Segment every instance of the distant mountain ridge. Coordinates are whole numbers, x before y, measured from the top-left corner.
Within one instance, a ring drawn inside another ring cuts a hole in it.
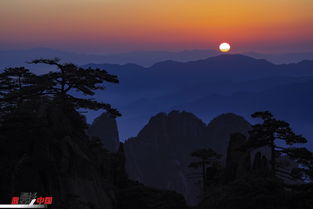
[[[184,62],[203,59],[221,54],[216,50],[208,49],[176,51],[137,51],[122,53],[114,53],[116,54],[109,53],[101,54],[74,52],[59,50],[51,48],[31,48],[33,49],[11,50],[0,50],[0,68],[15,66],[25,65],[25,62],[39,58],[49,58],[58,57],[67,62],[73,62],[80,65],[88,63],[103,63],[122,64],[133,63],[147,67],[152,66],[153,64],[167,60],[171,60]],[[268,60],[273,63],[279,64],[296,63],[306,59],[311,61],[313,58],[313,52],[272,54],[249,52],[243,52],[242,54],[250,56],[255,58]]]
[[[52,58],[57,57],[61,58],[64,62],[72,62],[80,65],[88,63],[105,63],[120,64],[135,63],[139,65],[147,66],[151,66],[155,63],[166,60],[171,59],[179,61],[187,61],[205,58],[209,56],[214,56],[219,53],[215,50],[190,50],[174,52],[168,51],[138,51],[112,54],[110,53],[103,54],[81,53],[65,51],[55,49],[47,48],[30,48],[32,49],[14,50],[0,50],[0,68],[6,67],[24,65],[28,61],[39,58]]]
[[[224,80],[240,81],[245,80],[257,79],[276,76],[313,76],[313,61],[303,61],[299,63],[276,65],[262,59],[257,59],[243,55],[235,54],[236,55],[226,54],[200,60],[185,62],[170,61],[170,60],[154,64],[150,67],[143,67],[133,64],[120,65],[104,64],[91,64],[83,65],[83,67],[99,68],[108,70],[109,72],[119,76],[121,83],[119,87],[123,88],[124,83],[130,90],[134,87],[140,87],[146,89],[159,87],[160,89],[184,85],[192,85],[202,83],[214,82]],[[158,85],[162,82],[162,86]]]
[[[262,69],[266,72],[270,70],[283,70],[286,72],[275,72],[279,75],[285,75],[289,73],[293,70],[297,70],[299,72],[293,72],[293,75],[300,75],[298,73],[312,73],[313,60],[302,60],[296,63],[284,64],[274,64],[264,59],[258,59],[248,56],[240,54],[222,54],[217,56],[209,57],[202,59],[196,60],[183,62],[179,61],[169,60],[158,62],[149,67],[145,67],[135,64],[87,64],[82,67],[92,67],[105,68],[109,70],[127,70],[125,69],[134,70],[141,70],[154,71],[158,70],[167,71],[169,74],[168,70],[180,70],[180,72],[183,70],[203,69],[212,70],[216,67],[220,69],[232,68],[240,66],[240,69],[255,68],[250,70]]]
[[[253,112],[266,109],[272,111],[275,115],[291,122],[305,134],[313,134],[307,127],[313,124],[313,120],[307,120],[310,116],[310,106],[312,100],[307,93],[300,93],[310,91],[310,87],[313,80],[313,61],[307,60],[296,63],[276,65],[263,59],[257,59],[243,55],[224,54],[200,60],[187,62],[167,61],[157,63],[148,68],[133,64],[121,65],[102,64],[96,65],[90,64],[83,67],[100,68],[118,76],[121,84],[108,86],[108,90],[103,97],[121,110],[123,117],[118,120],[121,132],[121,140],[137,134],[139,130],[147,121],[151,115],[164,111],[170,111],[174,109],[190,111],[195,113],[204,120],[212,119],[213,115],[225,112],[234,112],[247,117]]]

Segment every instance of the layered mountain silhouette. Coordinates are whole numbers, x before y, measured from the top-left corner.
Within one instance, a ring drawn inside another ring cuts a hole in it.
[[[313,133],[309,127],[313,124],[310,108],[313,101],[309,96],[313,82],[313,61],[306,60],[298,63],[277,65],[262,59],[257,59],[242,55],[233,55],[221,55],[201,60],[187,62],[167,61],[161,62],[147,68],[133,64],[121,65],[103,64],[99,65],[89,64],[84,67],[101,68],[119,76],[121,83],[117,86],[109,86],[109,91],[105,92],[101,99],[109,101],[120,109],[123,114],[119,121],[121,140],[137,134],[140,129],[148,120],[150,116],[163,111],[167,112],[174,109],[194,112],[199,117],[204,120],[210,120],[216,115],[226,112],[233,112],[247,117],[253,112],[259,110],[269,110],[279,117],[291,122],[298,131],[303,133],[308,137],[313,136]]]
[[[122,64],[133,63],[144,66],[150,66],[156,63],[167,60],[172,60],[185,62],[195,60],[204,59],[210,56],[215,56],[220,53],[216,50],[208,49],[176,51],[137,51],[122,53],[104,53],[100,54],[90,53],[82,53],[59,50],[51,48],[30,48],[32,49],[12,50],[0,50],[0,67],[4,67],[25,65],[25,62],[39,57],[48,58],[60,57],[65,62],[73,62],[77,64],[96,63],[109,63]],[[313,52],[291,53],[284,53],[274,54],[250,52],[241,53],[254,58],[265,59],[277,64],[290,63],[298,62],[307,59],[313,59]]]
[[[309,96],[313,89],[313,61],[303,61],[295,64],[275,65],[265,60],[239,55],[224,55],[191,62],[164,61],[147,68],[135,64],[117,65],[110,64],[96,65],[91,64],[84,67],[99,67],[119,76],[121,86],[108,85],[110,91],[100,95],[96,100],[108,102],[121,111],[124,116],[117,120],[107,113],[103,113],[88,126],[84,116],[74,108],[85,108],[84,104],[74,105],[70,95],[63,95],[64,87],[61,83],[61,94],[56,93],[55,97],[38,96],[32,91],[38,88],[26,88],[27,98],[21,88],[17,95],[14,89],[14,80],[8,88],[12,90],[8,97],[4,97],[3,102],[8,102],[1,115],[0,160],[0,201],[7,202],[22,191],[32,191],[53,196],[55,208],[94,208],[123,209],[127,208],[146,209],[187,209],[183,195],[189,204],[196,205],[201,198],[205,209],[217,203],[226,204],[227,208],[232,208],[232,201],[242,202],[236,188],[246,193],[245,198],[254,205],[264,197],[262,192],[251,198],[251,190],[266,190],[265,194],[271,194],[271,188],[279,188],[278,196],[283,199],[303,197],[306,205],[311,205],[310,187],[293,190],[284,188],[279,179],[273,180],[266,177],[255,181],[253,175],[248,175],[251,165],[253,172],[265,171],[268,176],[268,157],[258,150],[248,150],[242,147],[247,141],[247,133],[251,127],[250,123],[236,113],[240,113],[244,116],[263,109],[271,111],[280,118],[290,121],[298,127],[312,124],[312,100]],[[220,163],[225,170],[219,177],[219,181],[227,180],[231,184],[210,186],[210,193],[206,193],[207,179],[213,181],[219,169],[219,163],[206,168],[204,156],[198,163],[202,164],[203,195],[200,199],[199,174],[194,174],[188,165],[192,162],[191,153],[196,150],[210,148],[222,155]],[[88,94],[88,88],[95,91],[97,82],[89,82],[96,78],[92,75],[88,81],[74,81],[75,84],[82,82],[90,83],[87,89],[78,85],[77,89]],[[265,130],[257,139],[272,138],[273,133]],[[305,151],[304,165],[312,160],[310,152]],[[121,126],[124,144],[120,143],[117,123]],[[289,131],[287,138],[305,140]],[[2,74],[5,85],[10,79],[10,75]],[[270,120],[270,125],[266,124],[265,128],[278,125]],[[77,99],[94,105],[92,100]],[[87,112],[88,119],[96,112]],[[296,190],[301,192],[295,196],[290,195]],[[228,188],[227,194],[224,200],[224,188]],[[48,90],[53,82],[46,82]],[[265,180],[265,187],[257,185]],[[286,129],[286,123],[278,121]],[[92,109],[98,109],[91,105],[86,105]],[[16,94],[20,100],[15,103]],[[246,185],[246,177],[251,178]],[[234,112],[226,114],[218,115],[224,112]],[[243,174],[247,174],[244,178],[240,178]],[[304,202],[297,200],[297,204]],[[295,161],[293,167],[297,167]]]
[[[308,60],[297,63],[276,65],[263,59],[257,59],[247,56],[237,54],[231,55],[226,54],[208,58],[206,59],[187,62],[179,62],[170,60],[157,63],[147,68],[141,67],[138,65],[132,64],[122,65],[102,64],[98,65],[92,64],[85,65],[84,67],[97,67],[106,69],[117,73],[121,76],[129,75],[130,72],[134,73],[134,77],[138,72],[142,75],[148,72],[154,76],[165,76],[169,79],[174,79],[174,81],[188,81],[197,78],[194,82],[209,81],[219,79],[228,80],[226,79],[241,80],[274,76],[312,76],[312,70],[313,61]]]

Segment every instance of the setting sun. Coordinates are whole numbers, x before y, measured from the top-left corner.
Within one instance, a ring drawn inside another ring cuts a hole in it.
[[[225,43],[221,43],[219,46],[220,51],[226,53],[224,52],[229,52],[231,47],[229,43],[224,42]]]

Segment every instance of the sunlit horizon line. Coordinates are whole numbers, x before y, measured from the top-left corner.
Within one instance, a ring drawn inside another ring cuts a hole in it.
[[[82,50],[68,49],[64,49],[57,47],[42,46],[34,47],[9,47],[11,48],[6,47],[2,48],[0,46],[0,52],[15,52],[28,51],[43,50],[47,50],[66,53],[72,53],[82,55],[111,55],[128,54],[133,53],[156,52],[161,52],[180,53],[188,51],[208,51],[208,53],[217,52],[215,53],[220,53],[219,49],[218,48],[219,44],[217,44],[215,48],[194,48],[172,49],[158,49],[156,48],[132,50],[120,50],[108,52],[99,52],[99,50]],[[313,49],[311,50],[284,50],[280,51],[264,50],[240,50],[232,48],[231,52],[228,53],[235,54],[248,54],[252,53],[261,54],[275,55],[286,54],[298,54],[313,53]]]

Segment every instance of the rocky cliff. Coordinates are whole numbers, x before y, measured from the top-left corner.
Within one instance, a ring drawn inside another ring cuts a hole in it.
[[[20,110],[7,114],[1,118],[0,129],[1,133],[0,138],[0,199],[1,203],[10,203],[12,196],[18,196],[23,192],[36,192],[40,196],[53,196],[52,208],[65,209],[123,209],[127,208],[146,209],[155,209],[178,208],[187,208],[183,197],[175,192],[153,189],[128,179],[125,170],[125,158],[122,144],[116,153],[107,152],[101,144],[101,140],[95,137],[88,137],[85,133],[86,124],[83,117],[77,112],[70,108],[48,103],[37,107],[35,111]],[[134,200],[139,195],[141,199]]]
[[[196,180],[191,178],[192,171],[188,166],[191,161],[191,152],[197,149],[209,147],[212,148],[225,157],[229,140],[231,134],[237,132],[247,133],[250,126],[243,118],[233,114],[224,114],[214,119],[207,125],[191,113],[184,112],[173,111],[167,114],[163,113],[158,114],[150,119],[149,123],[144,127],[136,137],[128,139],[125,143],[126,166],[127,172],[130,178],[141,182],[147,185],[158,188],[174,190],[184,195],[189,204],[197,204],[199,192],[197,186],[195,186]]]
[[[225,157],[227,152],[227,148],[230,140],[230,135],[234,133],[241,133],[245,135],[247,134],[251,126],[250,125],[244,118],[235,114],[229,113],[227,114],[223,114],[213,119],[207,126],[208,143],[207,146],[210,146],[212,149],[221,154]]]
[[[101,142],[104,145],[102,146],[112,152],[116,152],[118,150],[119,142],[119,137],[118,130],[115,118],[109,113],[103,113],[98,117],[94,120],[90,127],[89,127],[87,132],[89,136],[94,136],[100,138]]]
[[[247,174],[251,167],[251,163],[250,154],[248,151],[242,149],[242,148],[247,141],[247,137],[244,135],[240,133],[233,133],[230,138],[229,143],[227,150],[226,163],[225,167],[226,169],[226,182],[230,182]]]
[[[72,109],[52,104],[40,105],[37,112],[30,113],[25,111],[18,114],[14,113],[7,115],[1,127],[2,136],[0,141],[1,153],[1,171],[0,175],[1,187],[1,199],[7,197],[4,202],[10,201],[11,196],[19,196],[20,192],[37,192],[38,195],[45,196],[53,196],[54,199],[53,206],[57,208],[104,208],[113,209],[116,205],[116,197],[113,179],[113,174],[112,159],[114,156],[104,151],[99,145],[96,140],[89,140],[85,134],[83,125],[84,123],[82,116]]]

